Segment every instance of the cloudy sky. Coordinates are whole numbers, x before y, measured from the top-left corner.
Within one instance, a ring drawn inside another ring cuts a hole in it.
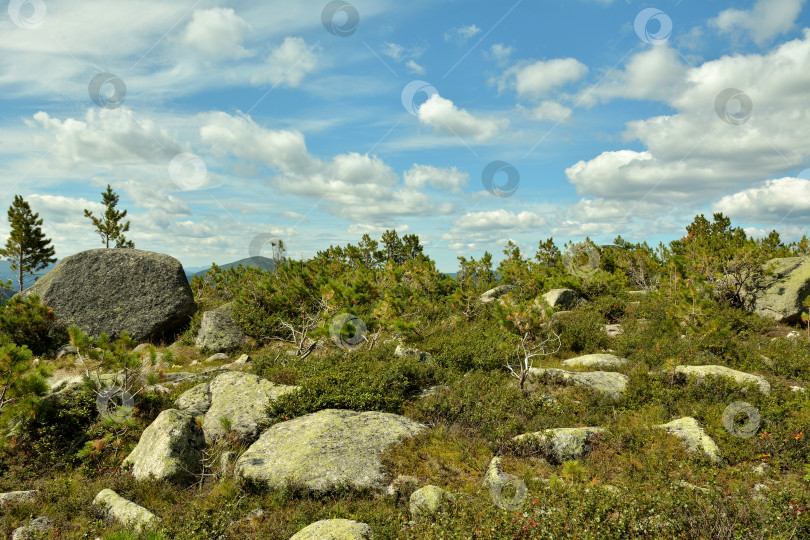
[[[810,13],[803,0],[684,1],[582,0],[461,1],[411,0],[296,1],[12,0],[0,19],[0,203],[5,209],[18,193],[42,216],[59,258],[101,245],[82,209],[99,210],[100,192],[110,183],[129,212],[135,247],[171,254],[192,268],[256,255],[257,239],[282,238],[290,256],[307,258],[332,244],[356,243],[365,232],[377,239],[386,228],[417,234],[442,271],[456,271],[458,255],[479,257],[487,249],[498,259],[509,238],[533,255],[540,240],[610,242],[617,236],[656,243],[680,237],[695,214],[721,211],[756,236],[776,228],[786,241],[802,237],[810,216]]]

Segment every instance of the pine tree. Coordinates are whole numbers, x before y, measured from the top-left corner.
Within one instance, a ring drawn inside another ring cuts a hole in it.
[[[126,240],[123,233],[129,231],[130,221],[122,224],[121,220],[127,216],[127,210],[119,211],[115,209],[119,201],[119,197],[111,188],[109,184],[106,191],[102,193],[102,203],[105,207],[105,212],[101,218],[97,218],[87,209],[84,210],[84,215],[91,220],[95,228],[106,248],[109,248],[111,241],[115,241],[115,248],[134,248],[134,242]]]
[[[33,213],[28,203],[20,195],[15,195],[14,200],[8,211],[8,219],[11,226],[11,232],[4,248],[0,249],[0,255],[12,263],[11,268],[16,274],[20,292],[24,291],[24,280],[25,274],[31,274],[46,267],[50,264],[56,262],[54,247],[50,245],[51,240],[44,235],[41,229],[42,221],[37,213]]]

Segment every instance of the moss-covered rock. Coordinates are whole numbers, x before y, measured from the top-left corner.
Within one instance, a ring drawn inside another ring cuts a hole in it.
[[[696,377],[699,384],[708,375],[728,378],[743,384],[752,383],[758,386],[761,392],[766,395],[770,394],[771,388],[770,384],[764,377],[732,369],[724,366],[716,365],[708,365],[690,366],[682,365],[675,367],[675,372],[682,377]]]
[[[591,450],[591,440],[605,429],[598,427],[575,427],[573,428],[560,428],[548,429],[537,432],[521,434],[513,438],[513,442],[531,446],[537,448],[548,461],[555,464],[568,460],[575,460],[583,457]]]
[[[115,339],[125,330],[136,341],[157,340],[170,337],[185,325],[197,308],[191,289],[180,262],[168,255],[133,249],[94,249],[81,252],[64,258],[49,272],[21,294],[22,296],[37,295],[53,309],[58,326],[65,327],[75,324],[88,335],[97,336],[104,333]]]
[[[202,317],[199,331],[195,341],[195,346],[202,351],[219,352],[227,352],[238,348],[246,336],[236,321],[228,312],[216,310],[205,312]]]
[[[434,485],[427,485],[413,492],[409,501],[409,511],[413,519],[423,519],[433,517],[439,513],[445,508],[445,504],[454,502],[455,498],[451,493]]]
[[[143,480],[151,477],[158,480],[180,480],[192,478],[200,469],[203,451],[205,444],[202,431],[196,424],[192,415],[175,409],[168,409],[161,412],[151,425],[144,430],[138,444],[122,463],[123,467],[131,467],[131,472],[136,479]]]
[[[144,527],[159,519],[151,512],[145,508],[119,496],[116,492],[110,489],[104,489],[95,496],[92,504],[100,508],[105,517],[114,519],[123,525],[139,531]]]
[[[235,466],[235,472],[238,477],[272,488],[280,488],[291,483],[316,492],[326,492],[346,487],[355,490],[384,490],[386,476],[379,456],[391,446],[422,431],[425,426],[403,416],[387,413],[327,409],[272,426],[240,457]]]
[[[204,416],[211,406],[210,382],[205,382],[197,385],[186,391],[177,398],[175,402],[176,409],[186,412],[194,417],[199,416]]]
[[[626,388],[629,377],[621,373],[601,371],[581,372],[571,372],[559,369],[550,368],[546,369],[542,368],[530,368],[529,373],[530,381],[545,377],[580,386],[604,393],[616,400],[620,399]]]
[[[233,371],[220,374],[209,383],[210,405],[205,414],[203,429],[206,441],[211,442],[226,435],[226,431],[222,420],[226,419],[230,427],[243,441],[253,442],[259,435],[259,422],[267,418],[266,410],[271,401],[299,388],[295,386],[279,385],[252,374]]]
[[[566,367],[581,367],[595,369],[617,369],[627,364],[627,360],[611,354],[603,353],[598,353],[579,356],[563,361],[561,364]]]
[[[714,462],[720,462],[721,460],[719,448],[713,440],[706,434],[697,421],[697,420],[691,417],[684,417],[672,421],[668,423],[653,426],[662,429],[684,441],[689,451],[694,452],[701,452]]]
[[[559,308],[565,310],[569,310],[584,303],[584,299],[574,290],[566,288],[559,288],[557,289],[553,289],[542,295],[542,300],[549,306],[553,308]]]
[[[290,540],[372,540],[373,536],[370,528],[367,524],[347,519],[328,519],[313,523],[301,530],[290,538]]]
[[[762,290],[746,292],[745,296],[752,312],[764,317],[783,322],[799,322],[802,310],[802,302],[810,293],[810,257],[788,257],[772,259],[765,263],[764,268],[772,268],[773,274],[764,279]]]

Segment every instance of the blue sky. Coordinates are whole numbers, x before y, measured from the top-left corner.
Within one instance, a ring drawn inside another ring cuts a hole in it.
[[[695,214],[722,211],[754,236],[776,229],[789,241],[807,234],[810,199],[810,16],[803,0],[725,2],[596,0],[494,2],[456,1],[249,2],[120,0],[116,2],[12,0],[0,21],[0,178],[3,209],[20,193],[40,215],[60,257],[101,245],[82,209],[99,210],[100,192],[111,183],[132,221],[129,236],[139,248],[171,254],[190,268],[249,257],[254,238],[283,238],[290,256],[307,258],[332,244],[356,243],[365,232],[378,239],[386,228],[417,234],[442,271],[456,271],[458,255],[480,257],[486,249],[498,260],[508,239],[533,255],[540,240],[610,243],[618,234],[633,241],[665,242],[681,236]],[[495,173],[488,184],[482,176],[492,162]]]

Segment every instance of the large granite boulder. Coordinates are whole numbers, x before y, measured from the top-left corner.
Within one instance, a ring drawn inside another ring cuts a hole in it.
[[[371,529],[367,524],[347,519],[327,519],[313,523],[301,530],[290,538],[290,540],[371,540],[373,537]]]
[[[214,352],[229,352],[239,347],[244,341],[246,336],[232,314],[229,303],[214,310],[207,311],[203,314],[198,334],[195,341],[195,345],[199,350]]]
[[[810,257],[788,257],[772,259],[765,263],[764,267],[773,269],[773,275],[766,277],[763,281],[761,290],[745,292],[745,298],[749,304],[750,311],[764,317],[783,322],[799,322],[803,311],[802,302],[810,293]]]
[[[131,466],[131,472],[136,479],[142,480],[150,478],[169,481],[191,479],[199,471],[202,461],[202,451],[206,447],[202,431],[196,424],[193,415],[174,409],[168,409],[161,412],[153,422],[143,432],[138,444],[121,465],[127,467]]]
[[[37,295],[54,310],[58,325],[65,327],[75,324],[82,330],[94,337],[104,333],[115,339],[125,330],[136,341],[159,340],[169,338],[182,329],[196,309],[194,298],[181,263],[168,255],[133,249],[112,248],[88,250],[62,259],[52,270],[23,292],[22,296]]]
[[[326,409],[271,426],[238,460],[235,467],[236,476],[272,488],[281,488],[291,483],[312,491],[322,493],[344,488],[381,491],[385,489],[385,474],[380,456],[389,447],[424,430],[425,426],[405,417],[389,413]]]
[[[210,443],[227,435],[224,423],[244,441],[252,442],[259,436],[259,422],[267,418],[266,410],[271,401],[299,387],[280,385],[254,375],[237,371],[221,373],[210,381],[193,387],[181,395],[175,403],[177,408],[195,416],[204,416],[203,429],[206,442]]]

